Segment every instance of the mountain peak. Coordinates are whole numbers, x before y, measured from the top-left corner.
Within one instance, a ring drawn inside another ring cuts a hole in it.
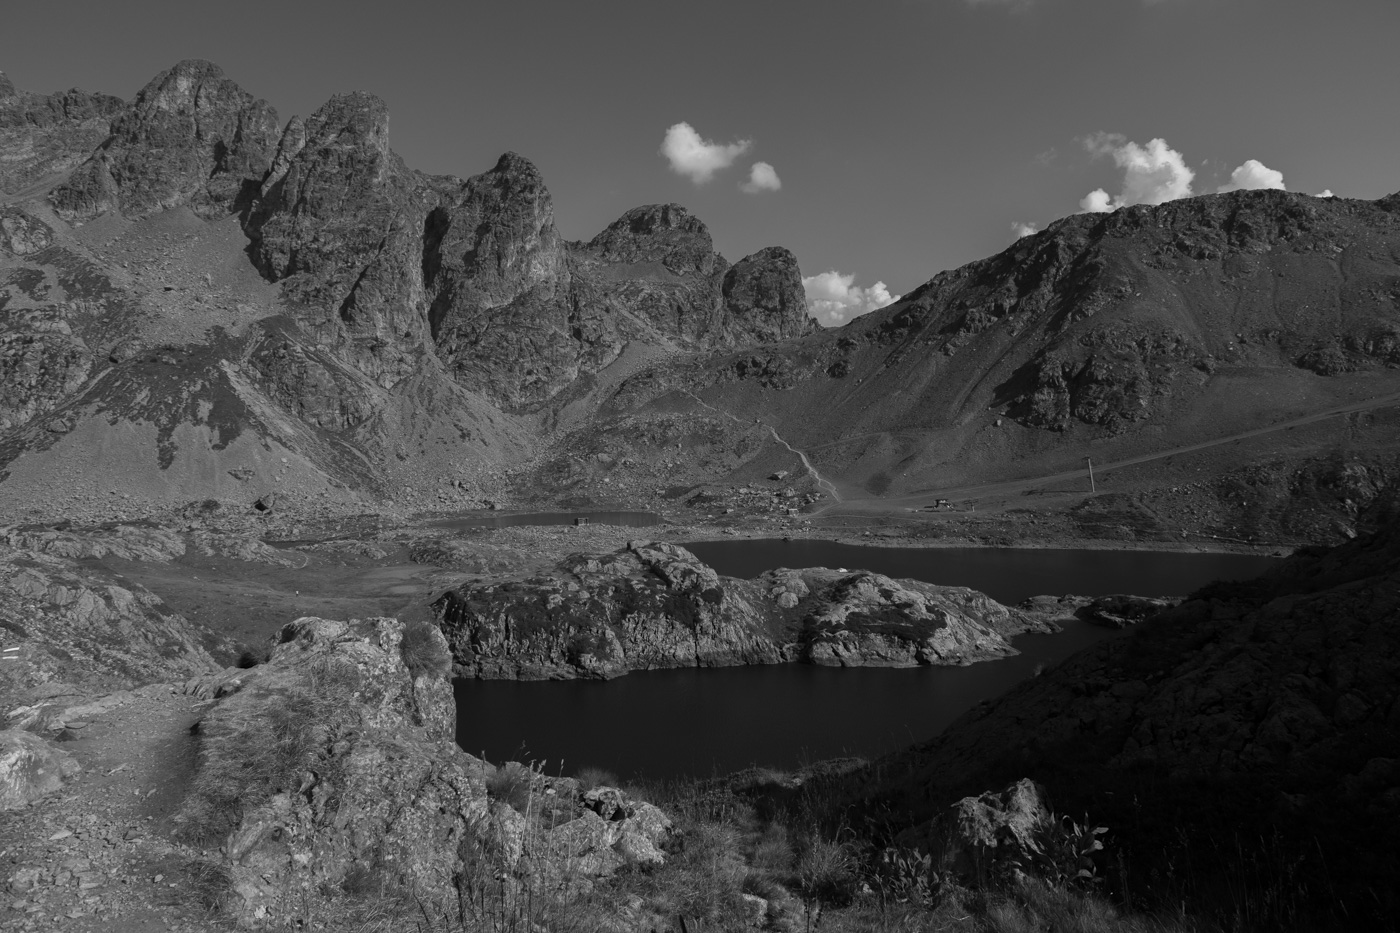
[[[274,109],[225,77],[218,66],[203,60],[184,60],[153,78],[111,124],[112,139],[76,170],[70,180],[54,192],[53,203],[62,217],[84,220],[117,208],[128,217],[139,218],[182,204],[189,204],[197,210],[218,213],[230,207],[246,180],[260,179],[266,172],[277,142],[279,122]]]

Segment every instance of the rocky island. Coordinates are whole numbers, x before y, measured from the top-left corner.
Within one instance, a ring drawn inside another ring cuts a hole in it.
[[[893,580],[877,573],[835,571],[822,568],[768,571],[753,581],[722,577],[681,546],[635,540],[611,555],[567,557],[548,575],[468,584],[447,592],[434,603],[460,676],[525,679],[608,678],[636,670],[802,662],[825,665],[907,667],[936,664],[964,664],[1014,655],[1009,639],[1024,632],[1052,632],[1058,627],[1028,613],[1006,607],[971,589]]]

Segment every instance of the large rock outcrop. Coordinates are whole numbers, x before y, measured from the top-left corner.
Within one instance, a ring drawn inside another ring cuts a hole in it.
[[[254,99],[209,61],[185,60],[157,76],[138,93],[134,101],[111,124],[111,136],[51,196],[55,209],[64,219],[82,220],[117,209],[130,218],[139,218],[182,204],[212,216],[229,210],[244,192],[245,181],[262,177],[270,165],[279,130],[277,113],[266,101]]]
[[[691,553],[674,545],[637,541],[608,556],[571,556],[548,575],[504,582],[469,583],[443,595],[435,604],[460,674],[474,677],[532,679],[618,676],[633,670],[796,661],[839,666],[906,666],[968,663],[1015,654],[1007,639],[1024,631],[1055,629],[971,590],[892,580],[879,574],[816,569],[771,571],[752,581],[720,577]]]
[[[77,559],[102,554],[169,558],[172,549],[183,554],[184,543],[166,533],[115,535],[107,542],[83,542],[60,533],[23,533],[7,530],[0,533],[0,634],[7,647],[18,649],[6,665],[6,681],[0,684],[0,701],[22,695],[25,690],[58,681],[84,682],[95,688],[119,689],[154,680],[182,679],[217,668],[215,654],[231,656],[231,643],[171,611],[156,595]],[[15,547],[3,542],[5,536],[39,549]]]
[[[38,736],[18,729],[0,729],[0,811],[17,809],[61,788],[66,780],[77,774],[81,769],[75,759]]]
[[[283,627],[266,664],[192,680],[186,690],[218,701],[198,724],[199,765],[178,823],[188,837],[223,840],[209,874],[227,880],[220,900],[236,919],[280,921],[313,901],[378,897],[441,917],[465,924],[499,910],[514,915],[521,900],[552,901],[626,865],[661,864],[672,824],[659,810],[609,787],[584,791],[574,779],[550,778],[516,763],[498,769],[462,752],[453,742],[456,716],[442,635],[428,626],[406,627],[393,618],[345,622],[304,617]]]
[[[72,169],[88,157],[94,148],[110,136],[112,120],[126,106],[120,98],[76,89],[50,94],[38,94],[18,90],[7,76],[0,72],[0,193],[14,194],[46,178]]]

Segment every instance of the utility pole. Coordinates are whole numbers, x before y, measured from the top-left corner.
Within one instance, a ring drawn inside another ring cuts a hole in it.
[[[1093,473],[1092,462],[1092,458],[1086,457],[1088,464],[1088,471],[1091,484],[1091,494],[1096,494],[1096,490]]]

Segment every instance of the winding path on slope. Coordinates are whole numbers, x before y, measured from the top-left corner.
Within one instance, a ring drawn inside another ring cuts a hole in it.
[[[754,423],[766,428],[774,440],[799,458],[805,470],[813,479],[819,487],[829,493],[838,504],[844,501],[835,485],[823,477],[811,462],[805,452],[793,446],[779,434],[773,426],[756,419]],[[749,423],[735,415],[706,402],[690,390],[680,390],[686,395],[705,408],[747,427]]]
[[[813,516],[837,512],[861,513],[908,510],[932,504],[938,500],[961,501],[992,496],[1007,496],[1019,494],[1028,490],[1065,481],[1088,478],[1089,472],[1086,467],[1032,478],[944,488],[891,498],[869,498],[842,500],[812,512]],[[1169,449],[1153,453],[1094,465],[1094,476],[1124,468],[1311,424],[1331,418],[1400,404],[1400,391],[1329,409],[1286,421],[1198,443]]]

